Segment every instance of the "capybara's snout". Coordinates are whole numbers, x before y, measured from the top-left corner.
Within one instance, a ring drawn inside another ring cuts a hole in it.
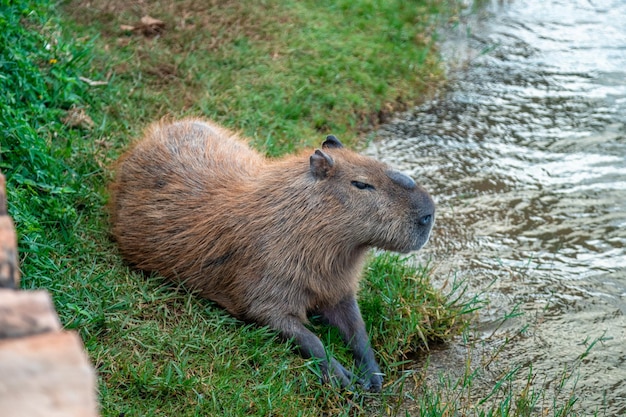
[[[415,198],[416,202],[415,203],[416,208],[414,216],[415,227],[417,236],[416,237],[415,247],[411,250],[418,250],[426,244],[430,236],[431,231],[435,221],[435,205],[434,201],[428,192],[419,186]]]
[[[399,216],[402,225],[398,229],[403,231],[399,232],[391,239],[394,243],[386,247],[383,243],[379,246],[392,250],[394,250],[404,253],[418,250],[426,244],[429,238],[435,219],[435,202],[427,191],[423,187],[419,185],[409,176],[399,171],[392,169],[388,169],[386,174],[393,184],[393,188],[402,190],[399,196],[394,200],[398,205],[399,210],[405,212],[406,216]]]

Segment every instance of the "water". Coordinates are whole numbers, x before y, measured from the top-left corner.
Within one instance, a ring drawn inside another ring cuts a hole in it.
[[[384,126],[368,152],[414,175],[434,196],[438,205],[437,223],[430,242],[420,256],[436,265],[435,276],[442,281],[454,276],[468,280],[472,291],[484,291],[489,303],[479,317],[480,333],[496,347],[500,342],[491,334],[510,335],[509,331],[529,325],[497,358],[508,367],[531,363],[536,382],[550,388],[565,369],[576,369],[577,389],[583,410],[609,416],[626,415],[626,2],[619,0],[512,0],[487,3],[446,34],[443,49],[452,81],[448,92]],[[516,308],[526,313],[500,326],[502,316]],[[583,355],[592,342],[599,339],[587,356]]]

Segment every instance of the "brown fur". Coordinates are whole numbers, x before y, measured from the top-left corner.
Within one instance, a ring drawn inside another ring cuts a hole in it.
[[[345,314],[337,307],[355,298],[366,252],[371,247],[406,252],[419,249],[427,240],[434,215],[434,205],[427,193],[408,178],[379,162],[343,148],[339,142],[326,141],[321,151],[310,151],[276,160],[267,159],[251,149],[232,132],[207,121],[187,119],[170,124],[159,123],[150,127],[145,134],[119,161],[116,178],[111,187],[112,232],[125,259],[137,268],[158,273],[172,280],[180,282],[221,305],[234,316],[276,328],[287,337],[296,337],[306,356],[318,356],[316,340],[300,340],[308,336],[297,323],[306,322],[308,313],[328,311],[331,322],[349,316],[351,321],[360,321],[358,308]],[[378,372],[375,362],[363,365],[372,373]],[[362,183],[372,185],[374,189],[358,189]],[[328,366],[336,373],[333,362]]]

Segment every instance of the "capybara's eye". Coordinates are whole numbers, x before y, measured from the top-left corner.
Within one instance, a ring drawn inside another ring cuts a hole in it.
[[[357,188],[363,190],[375,190],[375,188],[373,185],[366,183],[358,181],[351,181],[351,184]]]

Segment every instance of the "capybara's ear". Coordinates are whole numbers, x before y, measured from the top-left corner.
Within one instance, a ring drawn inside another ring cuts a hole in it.
[[[343,148],[343,145],[336,136],[332,135],[328,135],[325,140],[322,144],[322,148]]]
[[[332,158],[321,150],[317,149],[310,157],[310,168],[311,172],[315,178],[320,179],[326,178],[328,176],[334,165],[334,162]]]

